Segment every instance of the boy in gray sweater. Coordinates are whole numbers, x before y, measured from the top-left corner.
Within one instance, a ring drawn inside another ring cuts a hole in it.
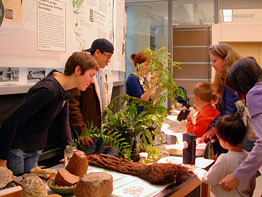
[[[219,185],[220,180],[226,175],[233,172],[240,164],[241,162],[245,160],[248,154],[242,149],[241,145],[246,133],[246,127],[243,122],[240,116],[234,115],[226,115],[220,120],[218,122],[216,126],[216,134],[222,147],[228,150],[228,152],[219,156],[214,165],[210,168],[208,172],[202,169],[196,168],[194,172],[200,180],[206,183],[211,185],[211,196],[232,197],[243,196],[252,196],[255,186],[255,176],[252,177],[247,183],[243,184],[240,183],[235,189],[229,192],[221,189]]]

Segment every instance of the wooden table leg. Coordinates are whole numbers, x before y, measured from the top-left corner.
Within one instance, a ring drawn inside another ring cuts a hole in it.
[[[202,186],[201,192],[201,196],[204,197],[209,197],[210,195],[210,186],[208,184],[202,183],[202,184],[201,188]]]

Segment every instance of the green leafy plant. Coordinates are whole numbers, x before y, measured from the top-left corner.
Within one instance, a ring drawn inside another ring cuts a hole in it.
[[[104,122],[103,127],[105,132],[118,132],[132,148],[132,153],[131,158],[134,158],[135,151],[138,138],[140,138],[139,146],[150,154],[150,150],[156,152],[157,148],[152,145],[152,135],[149,129],[149,126],[156,125],[158,129],[153,131],[154,136],[158,134],[162,124],[163,120],[167,115],[165,107],[161,104],[169,97],[175,102],[175,98],[179,96],[185,99],[186,97],[185,92],[179,91],[179,89],[176,85],[173,76],[170,72],[170,68],[176,68],[181,69],[178,62],[173,61],[170,57],[170,55],[164,46],[157,51],[153,51],[148,48],[143,49],[144,54],[148,57],[148,61],[138,66],[138,67],[144,64],[150,65],[142,72],[138,73],[139,75],[147,78],[147,87],[154,87],[156,93],[161,92],[156,102],[151,98],[152,101],[144,101],[138,98],[130,97],[127,95],[123,95],[114,99],[105,111],[102,118]],[[142,106],[146,110],[139,111]],[[116,103],[120,100],[121,101],[119,105]],[[159,155],[159,153],[154,153],[154,155]]]
[[[142,66],[144,64],[149,64],[150,66],[145,69],[145,71],[138,73],[140,77],[141,76],[147,76],[147,82],[148,86],[156,87],[156,92],[160,91],[164,91],[159,96],[158,102],[163,102],[168,98],[172,99],[174,103],[177,96],[179,96],[185,99],[187,95],[183,92],[178,90],[177,85],[176,85],[172,74],[170,71],[171,67],[173,70],[174,68],[181,69],[179,66],[181,64],[178,62],[173,61],[170,57],[170,53],[167,52],[165,47],[161,47],[158,51],[154,51],[149,48],[147,48],[143,49],[143,53],[148,57],[148,61],[138,66]]]
[[[159,160],[162,153],[158,150],[156,146],[150,145],[146,147],[146,151],[148,154],[148,156],[145,162],[148,163],[149,163]]]
[[[89,144],[89,143],[87,139],[90,137],[94,139],[98,139],[99,138],[103,139],[103,140],[106,145],[110,145],[113,149],[119,149],[119,152],[123,155],[127,157],[130,157],[131,153],[130,145],[126,142],[124,141],[125,139],[121,137],[121,133],[120,133],[116,131],[110,131],[106,132],[104,129],[102,132],[97,128],[92,125],[87,128],[88,127],[83,127],[81,134],[82,135],[78,135],[77,131],[76,133],[77,137],[70,145],[76,147],[85,148],[83,147]],[[88,129],[83,129],[86,128]]]
[[[161,127],[164,117],[166,117],[166,110],[160,103],[154,104],[150,101],[144,101],[140,99],[128,96],[129,95],[121,95],[121,96],[114,98],[110,104],[105,110],[103,114],[103,119],[105,123],[103,124],[104,132],[108,133],[109,132],[117,132],[121,134],[121,137],[125,139],[124,141],[131,146],[133,145],[134,141],[136,141],[138,136],[141,139],[140,144],[144,150],[148,145],[152,143],[152,135],[149,130],[149,126],[156,125],[157,129],[153,131],[153,135],[157,135],[159,130]],[[121,98],[120,106],[118,106],[121,110],[117,111],[117,100]],[[147,109],[139,113],[138,110],[141,106]],[[127,159],[131,159],[133,155],[124,155]],[[125,104],[129,101],[128,105]],[[135,152],[132,150],[132,154]]]

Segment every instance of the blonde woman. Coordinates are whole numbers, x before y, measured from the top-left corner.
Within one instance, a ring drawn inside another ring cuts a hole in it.
[[[225,79],[228,72],[235,62],[240,59],[240,57],[236,51],[229,45],[224,43],[221,43],[217,45],[213,45],[209,47],[209,51],[211,62],[212,67],[215,69],[215,77],[213,85],[215,93],[220,97],[220,101],[217,105],[217,109],[221,110],[221,115],[234,114],[236,111],[235,102],[240,99],[238,97],[233,90],[231,90],[225,86]],[[214,143],[215,154],[219,155],[221,153],[226,151],[219,145],[219,144],[218,140],[217,139]],[[209,131],[204,134],[206,137],[211,139],[215,134],[215,129],[211,128]]]

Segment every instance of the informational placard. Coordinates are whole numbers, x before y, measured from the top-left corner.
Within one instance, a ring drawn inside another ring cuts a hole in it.
[[[38,45],[38,50],[45,50],[54,51],[65,52],[66,50],[66,3],[64,2],[60,2],[53,0],[39,0],[37,9],[38,17],[37,25],[38,27],[37,31],[38,35],[37,41]]]
[[[75,4],[73,2],[71,9],[72,26],[74,27],[73,31],[74,35],[73,37],[75,41],[76,47],[80,50],[87,49],[85,48],[90,48],[91,44],[95,39],[100,38],[105,38],[112,42],[114,41],[111,35],[113,30],[110,25],[112,20],[111,15],[112,17],[112,2],[114,1],[102,0],[91,1],[83,0],[77,0]]]
[[[114,83],[110,77],[112,75],[111,70],[118,71],[125,71],[125,33],[126,23],[125,0],[31,0],[0,0],[0,68],[4,71],[14,68],[19,70],[19,78],[16,80],[3,78],[5,79],[0,81],[0,85],[4,83],[16,84],[27,83],[32,84],[32,80],[28,80],[28,74],[27,70],[33,68],[45,69],[47,71],[41,73],[46,75],[50,69],[63,69],[68,57],[74,52],[89,48],[94,40],[98,38],[105,38],[112,42],[115,48],[114,54],[109,65],[105,68],[108,74],[109,83]]]
[[[65,6],[69,3],[65,0],[64,1],[48,0],[28,0],[24,1],[18,0],[2,0],[3,10],[3,19],[0,28],[0,67],[38,68],[55,68],[64,67],[65,60],[70,53],[68,48],[62,47],[51,46],[51,40],[56,38],[47,38],[39,38],[40,35],[47,34],[40,31],[46,31],[45,28],[51,28],[47,27],[43,28],[43,23],[41,29],[38,28],[38,19],[41,18],[41,21],[47,20],[51,21],[53,16],[51,14],[48,16],[38,16],[38,11],[44,10],[46,13],[49,6],[43,6],[44,2],[54,2],[61,6],[64,10],[58,12],[66,13]],[[43,42],[47,42],[45,46],[49,45],[50,47],[45,47],[45,50],[41,50],[44,48]],[[39,48],[38,43],[40,39],[42,43],[42,47]],[[26,78],[26,75],[19,77],[19,83],[23,77]],[[56,12],[53,10],[60,10],[53,7],[51,12]],[[46,24],[48,22],[42,22]]]

